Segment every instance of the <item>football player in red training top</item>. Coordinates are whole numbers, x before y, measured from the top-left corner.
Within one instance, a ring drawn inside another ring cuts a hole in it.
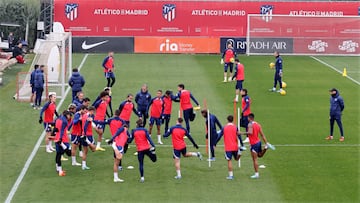
[[[83,146],[82,165],[82,170],[88,170],[91,168],[89,167],[88,167],[86,162],[87,160],[88,148],[89,146],[92,151],[95,151],[95,148],[92,129],[93,122],[95,109],[92,105],[91,107],[88,108],[88,112],[83,115],[81,120],[82,122],[82,130],[83,134],[81,138],[81,145]]]
[[[199,148],[191,136],[185,128],[183,128],[181,124],[182,124],[183,120],[182,118],[178,118],[177,120],[177,124],[176,125],[171,127],[168,132],[165,133],[164,137],[168,137],[168,136],[172,135],[173,155],[176,172],[177,175],[173,178],[178,179],[182,179],[180,165],[180,160],[181,154],[185,157],[197,157],[201,160],[202,160],[202,156],[200,152],[187,152],[186,145],[185,140],[184,142],[184,137],[187,136],[190,141],[191,141],[193,145],[197,150]]]
[[[51,139],[52,140],[53,139],[51,136],[51,130],[54,126],[54,115],[56,115],[56,117],[60,117],[59,116],[56,110],[56,102],[55,104],[56,98],[56,93],[54,92],[50,92],[49,95],[49,100],[43,107],[40,112],[40,116],[39,121],[40,125],[43,121],[44,128],[46,131],[45,138],[46,152],[51,153],[56,150],[52,147]],[[44,121],[43,118],[43,113],[44,115]]]
[[[222,82],[227,82],[227,80],[230,82],[232,78],[233,66],[234,61],[233,61],[236,57],[236,53],[231,43],[229,43],[228,42],[227,47],[224,51],[222,55],[221,62],[219,63],[224,64],[224,81]],[[227,71],[229,67],[230,76],[228,78],[227,75]]]
[[[105,151],[105,149],[101,147],[102,136],[103,136],[105,126],[104,122],[106,117],[107,112],[107,108],[109,104],[110,100],[109,93],[105,91],[102,91],[100,94],[100,99],[99,99],[94,102],[94,106],[96,110],[96,113],[94,119],[94,123],[96,126],[95,131],[97,132],[98,136],[96,148],[97,151]]]
[[[71,118],[72,115],[70,111],[66,110],[65,110],[62,115],[57,120],[56,118],[55,127],[55,136],[56,156],[56,160],[55,158],[56,164],[56,169],[58,172],[59,176],[66,176],[65,172],[62,168],[61,160],[61,156],[65,153],[69,156],[71,156],[71,152],[70,148],[69,139],[67,133],[68,122]]]
[[[246,132],[248,129],[248,125],[249,121],[248,120],[248,116],[251,112],[251,99],[248,95],[248,90],[246,89],[242,89],[240,92],[240,93],[242,97],[241,103],[241,107],[242,111],[241,116],[240,126],[246,128]],[[248,143],[249,142],[248,135],[244,141],[244,143]]]
[[[220,140],[223,135],[224,137],[224,141],[225,159],[227,160],[228,164],[228,176],[226,177],[229,181],[233,179],[233,176],[232,157],[237,161],[240,159],[241,154],[241,150],[239,147],[238,143],[238,139],[241,140],[241,136],[239,130],[233,122],[234,118],[231,114],[227,118],[228,123],[224,126],[218,136],[216,143]]]
[[[119,163],[123,156],[124,152],[124,147],[127,142],[128,144],[129,138],[130,140],[130,135],[128,131],[128,127],[125,123],[122,127],[117,130],[115,134],[108,142],[108,144],[112,144],[112,147],[114,151],[114,163],[113,167],[114,177],[113,181],[116,182],[124,182],[124,180],[120,179],[118,176],[118,169]]]
[[[189,90],[185,90],[185,88],[184,84],[179,84],[178,87],[178,92],[175,99],[179,99],[180,101],[180,107],[183,111],[183,116],[186,124],[186,128],[189,134],[190,134],[190,125],[189,121],[193,121],[195,119],[195,115],[193,111],[193,107],[191,103],[191,100],[193,100],[197,106],[198,109],[200,109],[199,103],[197,101],[193,96]]]
[[[106,121],[106,124],[108,124],[110,128],[110,132],[112,136],[113,137],[119,128],[120,128],[125,124],[127,124],[128,123],[119,117],[120,113],[120,111],[118,108],[115,112],[114,117],[111,118]],[[120,170],[122,170],[122,161],[120,160],[118,168]],[[125,144],[124,149],[124,153],[125,153],[129,145]]]
[[[138,155],[137,153],[139,164],[140,178],[140,182],[144,182],[145,181],[144,176],[144,156],[146,155],[150,158],[152,162],[156,162],[157,158],[155,151],[155,146],[147,130],[143,127],[143,123],[142,119],[140,119],[135,123],[137,123],[137,127],[131,131],[131,137],[129,143],[135,138],[135,142],[137,149]]]
[[[71,141],[71,149],[72,165],[75,166],[81,166],[81,164],[76,162],[76,150],[79,145],[80,147],[80,138],[82,135],[82,116],[87,113],[87,108],[85,105],[81,105],[79,111],[77,111],[74,115],[73,121],[72,122]]]
[[[181,100],[176,99],[176,98],[172,93],[172,91],[168,90],[167,90],[162,98],[163,98],[164,104],[164,110],[162,118],[162,122],[165,123],[164,134],[168,131],[169,128],[169,124],[171,116],[172,108],[172,101],[178,102]]]
[[[162,98],[162,90],[158,90],[156,95],[157,96],[152,99],[151,100],[147,108],[147,112],[149,112],[150,105],[151,107],[149,124],[149,132],[151,137],[152,130],[154,123],[156,124],[157,128],[157,132],[158,144],[163,144],[161,140],[160,125],[161,127],[161,119],[163,114],[164,108],[164,102]]]
[[[244,71],[244,65],[240,63],[239,59],[235,59],[235,65],[236,63],[235,69],[235,73],[233,77],[234,78],[236,78],[236,84],[235,89],[236,89],[235,93],[236,95],[234,101],[237,102],[238,102],[238,99],[240,91],[243,89],[243,82],[245,78]]]
[[[113,53],[112,51],[108,53],[108,56],[104,58],[102,65],[104,69],[105,78],[107,79],[107,87],[111,87],[113,86],[115,82],[115,78],[114,69],[115,69],[114,64],[114,57],[113,59],[114,51]]]
[[[275,150],[275,147],[269,143],[267,141],[262,129],[261,125],[255,121],[254,120],[254,114],[250,113],[248,117],[249,122],[248,127],[248,131],[244,133],[239,132],[242,134],[247,134],[249,138],[250,144],[250,149],[254,167],[255,173],[251,178],[259,178],[259,174],[258,169],[259,168],[257,158],[263,157],[268,148]],[[259,134],[264,142],[266,143],[264,149],[262,149],[261,144],[261,142],[259,138]]]
[[[123,120],[124,120],[127,125],[130,126],[130,120],[132,112],[136,114],[140,119],[140,116],[135,107],[134,103],[132,102],[133,98],[133,96],[132,94],[128,94],[127,97],[127,99],[121,103],[118,109],[119,109],[120,113],[119,117]]]

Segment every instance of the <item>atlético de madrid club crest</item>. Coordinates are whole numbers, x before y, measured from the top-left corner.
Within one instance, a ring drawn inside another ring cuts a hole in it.
[[[260,9],[260,14],[262,15],[262,19],[266,21],[267,22],[268,22],[272,19],[273,9],[274,7],[271,5],[262,5]]]
[[[78,10],[79,4],[73,3],[67,3],[65,6],[65,14],[67,18],[71,21],[75,20],[78,16]]]
[[[164,4],[163,7],[162,16],[163,14],[164,19],[168,21],[169,22],[170,22],[175,19],[176,15],[176,5],[174,4]]]

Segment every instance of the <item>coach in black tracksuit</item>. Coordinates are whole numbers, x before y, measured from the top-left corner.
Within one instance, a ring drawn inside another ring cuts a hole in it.
[[[75,100],[76,96],[78,92],[82,91],[82,87],[85,85],[85,81],[83,77],[83,76],[80,75],[77,68],[75,68],[71,71],[73,72],[71,77],[68,83],[72,89],[72,101]]]
[[[149,92],[148,94],[148,86],[145,84],[143,84],[140,91],[136,94],[135,99],[135,101],[137,104],[138,115],[140,115],[143,121],[143,126],[147,125],[146,124],[146,120],[149,116],[148,117],[148,112],[147,108],[151,100],[151,96]]]

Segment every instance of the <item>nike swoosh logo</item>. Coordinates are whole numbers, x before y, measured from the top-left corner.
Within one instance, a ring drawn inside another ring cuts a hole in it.
[[[92,44],[86,44],[86,39],[82,44],[82,49],[87,50],[95,47],[108,42],[108,40],[107,40],[100,42]]]

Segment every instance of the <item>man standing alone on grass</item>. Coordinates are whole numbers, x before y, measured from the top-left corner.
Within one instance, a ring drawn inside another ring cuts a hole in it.
[[[276,57],[275,64],[275,71],[274,80],[274,84],[272,89],[269,89],[269,91],[276,92],[280,92],[282,91],[282,85],[283,67],[283,61],[278,51],[275,51],[274,53],[275,59]],[[279,83],[280,89],[277,91],[276,90],[277,83]]]
[[[102,65],[104,69],[105,78],[107,79],[107,87],[111,87],[113,86],[115,82],[114,65],[114,57],[113,59],[114,51],[113,53],[112,51],[108,53],[108,55],[103,61]]]
[[[334,88],[333,87],[330,91],[330,96],[331,94],[330,101],[330,135],[325,139],[328,140],[332,140],[333,138],[334,122],[336,121],[338,126],[340,130],[340,136],[341,134],[339,141],[342,142],[344,141],[343,127],[342,125],[341,116],[342,112],[344,109],[344,101],[340,94],[338,90]]]
[[[230,82],[232,79],[233,66],[234,60],[236,57],[236,53],[231,43],[228,43],[227,45],[227,49],[225,49],[222,55],[221,62],[221,64],[224,64],[224,81],[222,82]],[[228,78],[227,75],[227,71],[229,67],[230,76]]]

